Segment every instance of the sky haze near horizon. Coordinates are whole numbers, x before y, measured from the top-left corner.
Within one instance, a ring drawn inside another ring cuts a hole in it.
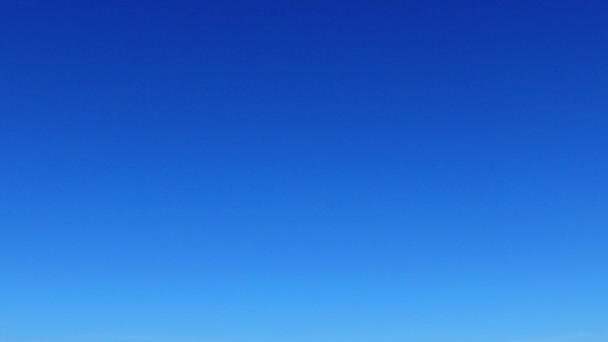
[[[515,342],[577,337],[566,342],[604,342],[608,323],[608,157],[608,3],[601,1],[144,1],[29,1],[0,1],[0,342],[445,342]]]

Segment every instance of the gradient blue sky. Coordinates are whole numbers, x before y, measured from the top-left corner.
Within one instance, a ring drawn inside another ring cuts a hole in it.
[[[604,341],[608,317],[608,2],[599,1],[22,1],[0,2],[0,342],[429,342]]]

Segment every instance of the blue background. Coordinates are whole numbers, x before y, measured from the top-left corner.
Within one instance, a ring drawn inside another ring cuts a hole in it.
[[[603,1],[1,1],[0,6],[0,342],[378,342],[599,341],[608,323],[608,156],[608,5]]]

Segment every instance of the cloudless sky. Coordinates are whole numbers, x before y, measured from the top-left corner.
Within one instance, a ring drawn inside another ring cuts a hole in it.
[[[608,313],[608,10],[606,1],[101,1],[0,1],[0,342],[430,342],[605,341]]]

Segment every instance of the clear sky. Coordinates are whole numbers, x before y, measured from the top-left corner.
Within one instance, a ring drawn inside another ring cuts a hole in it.
[[[0,342],[605,342],[608,318],[608,5],[606,1],[103,1],[4,0],[0,6]]]

